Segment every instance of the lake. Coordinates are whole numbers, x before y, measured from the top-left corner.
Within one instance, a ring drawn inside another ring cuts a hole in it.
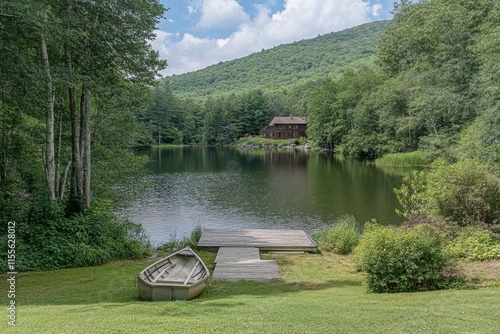
[[[352,214],[361,224],[373,218],[385,225],[402,223],[402,219],[395,213],[395,208],[400,207],[392,189],[400,186],[405,171],[388,171],[375,166],[369,162],[331,154],[298,150],[266,150],[231,148],[171,147],[138,150],[137,154],[149,155],[150,161],[148,165],[150,173],[144,180],[152,185],[145,194],[118,213],[144,226],[154,245],[187,235],[198,225],[208,228],[302,229],[310,233],[317,228],[332,223],[336,218],[345,214]]]

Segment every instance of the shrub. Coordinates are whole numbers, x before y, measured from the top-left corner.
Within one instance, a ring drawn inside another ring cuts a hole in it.
[[[500,238],[490,231],[482,230],[475,228],[468,228],[456,238],[451,241],[447,247],[447,249],[452,256],[470,261],[475,261],[500,260]]]
[[[368,223],[359,245],[354,251],[356,263],[360,269],[366,273],[366,281],[370,292],[403,292],[442,289],[450,287],[460,282],[460,277],[456,273],[456,269],[449,255],[445,252],[443,235],[434,227],[430,225],[421,225],[408,229],[397,229],[386,227],[373,223]]]
[[[422,217],[426,217],[432,220],[444,220],[462,226],[478,225],[482,223],[493,224],[500,219],[500,183],[497,177],[491,172],[490,168],[474,160],[465,160],[451,165],[441,162],[437,162],[434,168],[427,172],[414,172],[410,178],[405,178],[400,188],[394,190],[403,210],[395,210],[409,221],[418,220]]]
[[[346,215],[339,218],[335,224],[331,226],[327,226],[317,230],[313,234],[313,238],[318,244],[322,248],[328,251],[332,251],[338,254],[350,254],[359,242],[359,234],[357,222],[352,215]]]
[[[96,265],[120,259],[140,258],[150,254],[150,243],[141,226],[115,216],[107,206],[95,205],[85,213],[68,217],[61,212],[42,207],[32,213],[27,221],[19,224],[16,233],[16,267],[18,271],[45,270]],[[8,243],[2,241],[2,247]],[[6,271],[6,267],[1,267],[2,271]]]
[[[465,160],[452,165],[440,164],[432,171],[428,175],[427,191],[428,191],[430,210],[445,217],[448,221],[455,222],[460,226],[477,225],[481,223],[492,224],[500,218],[500,184],[498,180],[485,165],[473,160]]]
[[[426,194],[426,173],[423,171],[413,171],[411,177],[405,177],[401,186],[399,189],[395,188],[394,191],[399,202],[404,210],[396,209],[396,213],[410,221],[414,220],[418,217],[426,216],[428,208],[428,197]]]

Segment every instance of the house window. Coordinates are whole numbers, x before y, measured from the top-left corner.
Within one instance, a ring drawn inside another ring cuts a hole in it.
[[[298,132],[294,132],[294,138],[297,138],[298,136]]]

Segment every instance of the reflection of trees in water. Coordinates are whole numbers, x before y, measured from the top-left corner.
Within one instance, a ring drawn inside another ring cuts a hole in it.
[[[151,162],[152,174],[146,180],[154,185],[149,193],[126,210],[133,221],[143,224],[150,233],[154,230],[156,241],[159,237],[168,240],[173,230],[179,236],[191,231],[197,225],[215,228],[248,228],[303,229],[309,232],[324,224],[330,224],[336,218],[344,214],[352,214],[361,223],[374,218],[385,224],[399,223],[400,219],[394,211],[398,204],[392,189],[400,184],[402,177],[396,174],[388,174],[368,162],[321,153],[298,151],[287,151],[245,150],[229,148],[186,148],[153,149],[142,153],[162,158]]]

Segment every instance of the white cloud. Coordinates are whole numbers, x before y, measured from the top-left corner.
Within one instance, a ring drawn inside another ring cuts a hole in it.
[[[192,15],[196,14],[200,14],[200,17],[197,26],[202,29],[221,28],[235,28],[241,24],[250,20],[248,15],[236,0],[194,0],[188,8],[188,12]]]
[[[234,19],[225,22],[240,22],[234,33],[224,39],[206,38],[198,38],[190,34],[184,34],[181,42],[168,42],[169,35],[157,35],[163,39],[157,40],[153,45],[155,49],[160,50],[160,55],[167,55],[169,67],[164,71],[163,75],[179,74],[200,69],[219,62],[237,58],[268,48],[281,44],[314,37],[318,35],[341,30],[370,21],[370,15],[376,15],[381,9],[380,5],[370,6],[368,2],[361,0],[284,0],[284,10],[272,13],[267,5],[254,5],[258,13],[250,20],[241,7],[235,0],[205,0],[201,2],[197,0],[191,4],[201,12],[202,16],[198,24],[202,27],[220,27],[217,16],[223,14]],[[216,10],[216,8],[225,8],[226,12]]]
[[[170,44],[170,38],[173,34],[164,31],[158,30],[155,31],[156,37],[154,40],[150,41],[151,46],[152,45],[153,49],[159,52],[159,57],[162,59],[168,59],[170,58],[170,54],[168,46],[166,46]]]
[[[372,7],[372,15],[375,16],[379,16],[381,11],[383,10],[383,5],[379,4],[374,4]]]

